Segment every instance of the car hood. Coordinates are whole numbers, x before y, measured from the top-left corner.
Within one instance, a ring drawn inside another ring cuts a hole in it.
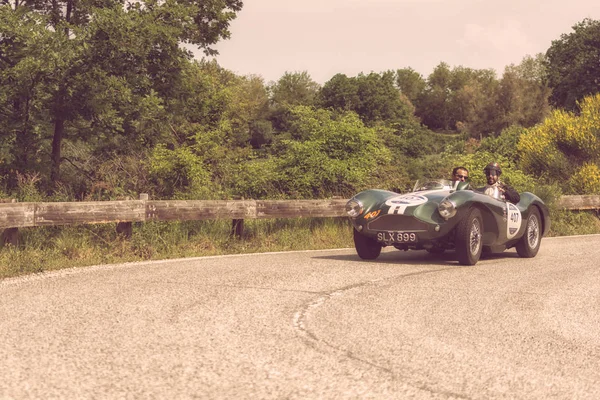
[[[364,208],[363,214],[373,213],[382,214],[398,214],[413,215],[417,208],[436,209],[440,202],[455,191],[449,190],[435,190],[414,192],[402,194],[385,190],[375,189],[371,189],[356,194],[353,198],[358,200],[363,204]],[[431,211],[424,214],[431,215]]]

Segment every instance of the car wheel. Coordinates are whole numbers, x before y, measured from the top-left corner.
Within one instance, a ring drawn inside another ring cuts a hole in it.
[[[516,249],[519,256],[526,258],[536,257],[541,244],[541,221],[540,214],[537,208],[534,206],[527,220],[526,225],[525,232],[522,237],[516,245]]]
[[[373,239],[368,237],[361,234],[354,228],[354,240],[355,246],[357,253],[361,259],[366,259],[370,260],[375,259],[380,255],[381,251],[382,245]]]
[[[480,210],[476,208],[472,208],[467,213],[465,217],[458,223],[456,232],[455,243],[457,257],[460,264],[467,265],[473,265],[477,263],[481,255],[483,246],[482,242],[483,226],[483,221]]]

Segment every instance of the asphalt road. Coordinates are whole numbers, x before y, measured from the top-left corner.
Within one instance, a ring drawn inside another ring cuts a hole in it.
[[[600,399],[600,235],[564,238],[545,238],[537,258],[521,260],[514,251],[485,257],[474,267],[459,266],[450,255],[434,256],[424,252],[385,251],[376,262],[360,261],[352,249],[218,257],[83,268],[0,281],[0,399],[56,398],[133,399],[171,398],[236,399],[458,398],[463,399]]]

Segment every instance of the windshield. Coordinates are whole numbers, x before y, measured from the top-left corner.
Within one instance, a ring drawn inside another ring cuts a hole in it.
[[[453,181],[445,179],[429,179],[427,180],[417,180],[413,189],[414,192],[422,191],[435,190],[456,190],[456,187],[459,181]]]

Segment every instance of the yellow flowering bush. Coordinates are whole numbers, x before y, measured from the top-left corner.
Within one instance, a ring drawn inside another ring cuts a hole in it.
[[[593,171],[591,166],[597,166],[600,161],[600,94],[586,97],[580,104],[581,113],[577,114],[556,109],[544,122],[524,131],[516,147],[520,155],[520,166],[522,170],[528,173],[551,180],[567,180],[572,176],[583,174],[582,178]],[[593,174],[585,177],[585,183],[569,185],[577,193],[585,194],[594,187]]]
[[[586,163],[574,173],[570,182],[571,188],[575,193],[588,194],[600,194],[600,169],[598,165],[594,163]]]

